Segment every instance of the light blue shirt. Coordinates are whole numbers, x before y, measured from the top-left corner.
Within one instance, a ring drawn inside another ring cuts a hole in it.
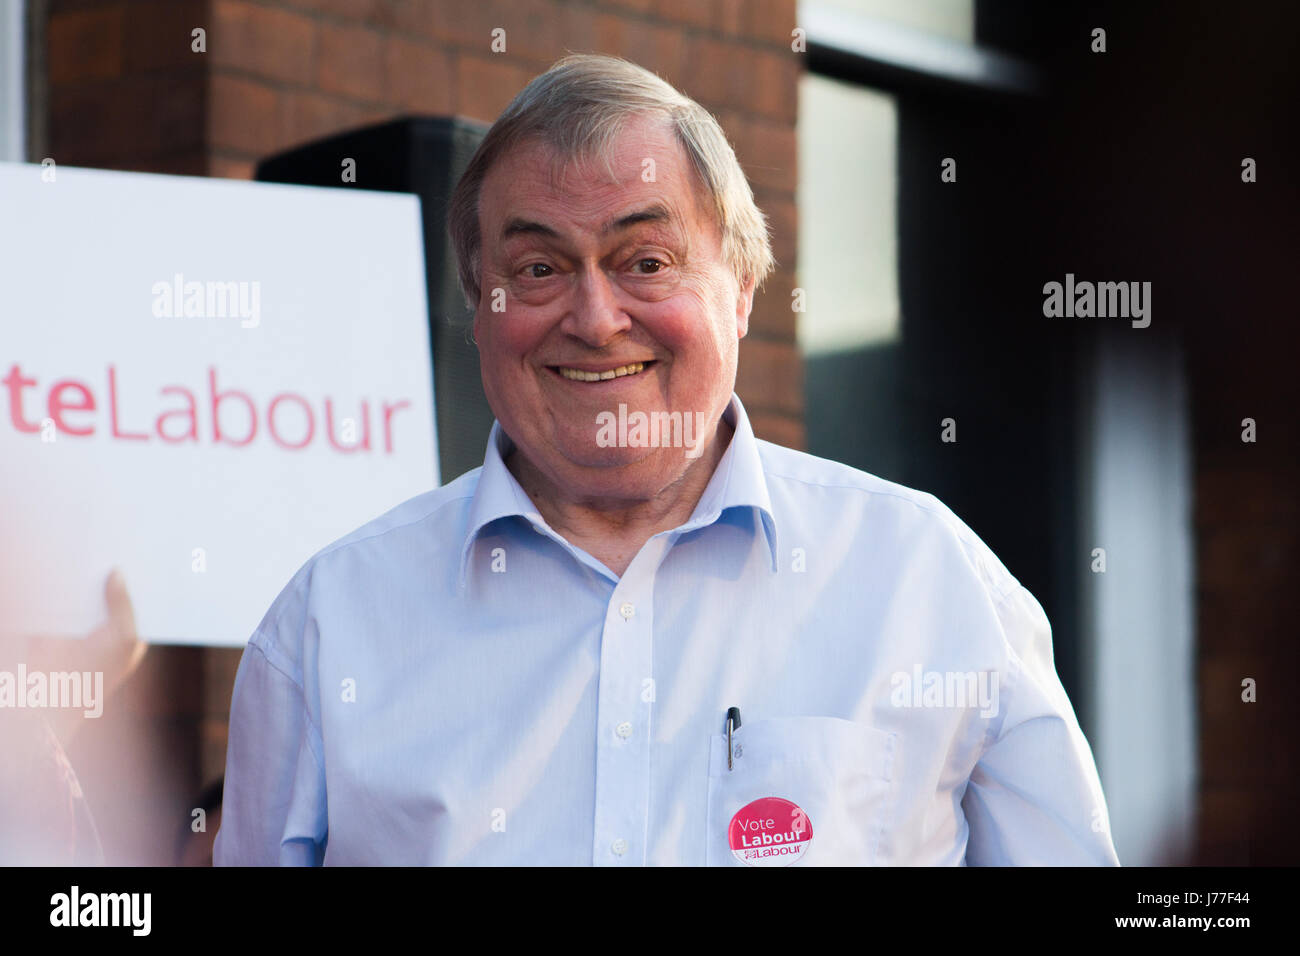
[[[736,431],[688,523],[648,539],[621,577],[553,531],[504,465],[510,439],[494,425],[483,466],[391,510],[315,555],[284,588],[247,644],[234,685],[222,820],[215,846],[216,864],[828,865],[1117,864],[1095,762],[1054,669],[1049,624],[1040,606],[971,530],[935,498],[836,463],[756,439],[738,398],[726,412]],[[734,705],[742,716],[728,757],[724,715]]]

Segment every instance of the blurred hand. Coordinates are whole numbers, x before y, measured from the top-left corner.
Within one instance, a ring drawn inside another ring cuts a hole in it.
[[[103,673],[103,696],[107,699],[112,697],[138,667],[149,646],[138,637],[132,605],[121,573],[115,568],[107,578],[104,591],[108,614],[105,622],[81,639],[51,638],[35,638],[28,644],[27,669],[47,672],[84,671]],[[51,710],[48,715],[61,741],[66,742],[83,723],[81,711],[67,711]]]

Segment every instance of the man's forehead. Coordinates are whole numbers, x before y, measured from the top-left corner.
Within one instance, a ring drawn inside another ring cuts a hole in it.
[[[587,143],[561,148],[541,135],[526,138],[510,151],[521,163],[547,175],[560,187],[576,176],[587,182],[604,180],[610,186],[640,178],[647,161],[672,167],[689,160],[671,124],[664,117],[648,116],[627,119],[603,136],[589,135]]]
[[[666,202],[655,200],[643,206],[629,211],[619,212],[596,225],[595,230],[602,237],[646,223],[671,224],[680,218]],[[504,221],[501,232],[502,238],[533,234],[559,238],[559,232],[545,221],[528,217],[527,213],[520,215],[510,215]]]
[[[564,156],[548,143],[534,139],[518,145],[487,173],[480,194],[480,213],[494,212],[504,233],[517,234],[522,231],[514,220],[535,221],[541,211],[554,216],[559,201],[566,216],[580,215],[588,227],[601,233],[639,223],[680,221],[694,214],[701,189],[689,158],[670,128],[646,124],[624,128],[603,155]]]

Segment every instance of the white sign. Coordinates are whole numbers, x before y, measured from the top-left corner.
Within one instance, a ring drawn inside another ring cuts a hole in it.
[[[386,510],[437,485],[437,464],[420,213],[415,196],[0,163],[0,636],[84,635],[104,620],[103,583],[113,565],[122,568],[142,638],[165,643],[243,644],[280,590],[314,552]]]

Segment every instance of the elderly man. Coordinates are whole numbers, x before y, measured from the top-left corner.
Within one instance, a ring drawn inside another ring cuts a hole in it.
[[[756,286],[773,266],[765,222],[721,129],[705,110],[647,71],[607,56],[567,57],[526,87],[492,127],[455,192],[450,218],[463,287],[473,307],[485,391],[496,416],[482,467],[398,507],[314,556],[288,584],[250,640],[235,683],[218,864],[552,864],[557,865],[1116,864],[1093,758],[1054,670],[1049,625],[1040,607],[968,528],[934,498],[828,461],[757,440],[732,388]]]

